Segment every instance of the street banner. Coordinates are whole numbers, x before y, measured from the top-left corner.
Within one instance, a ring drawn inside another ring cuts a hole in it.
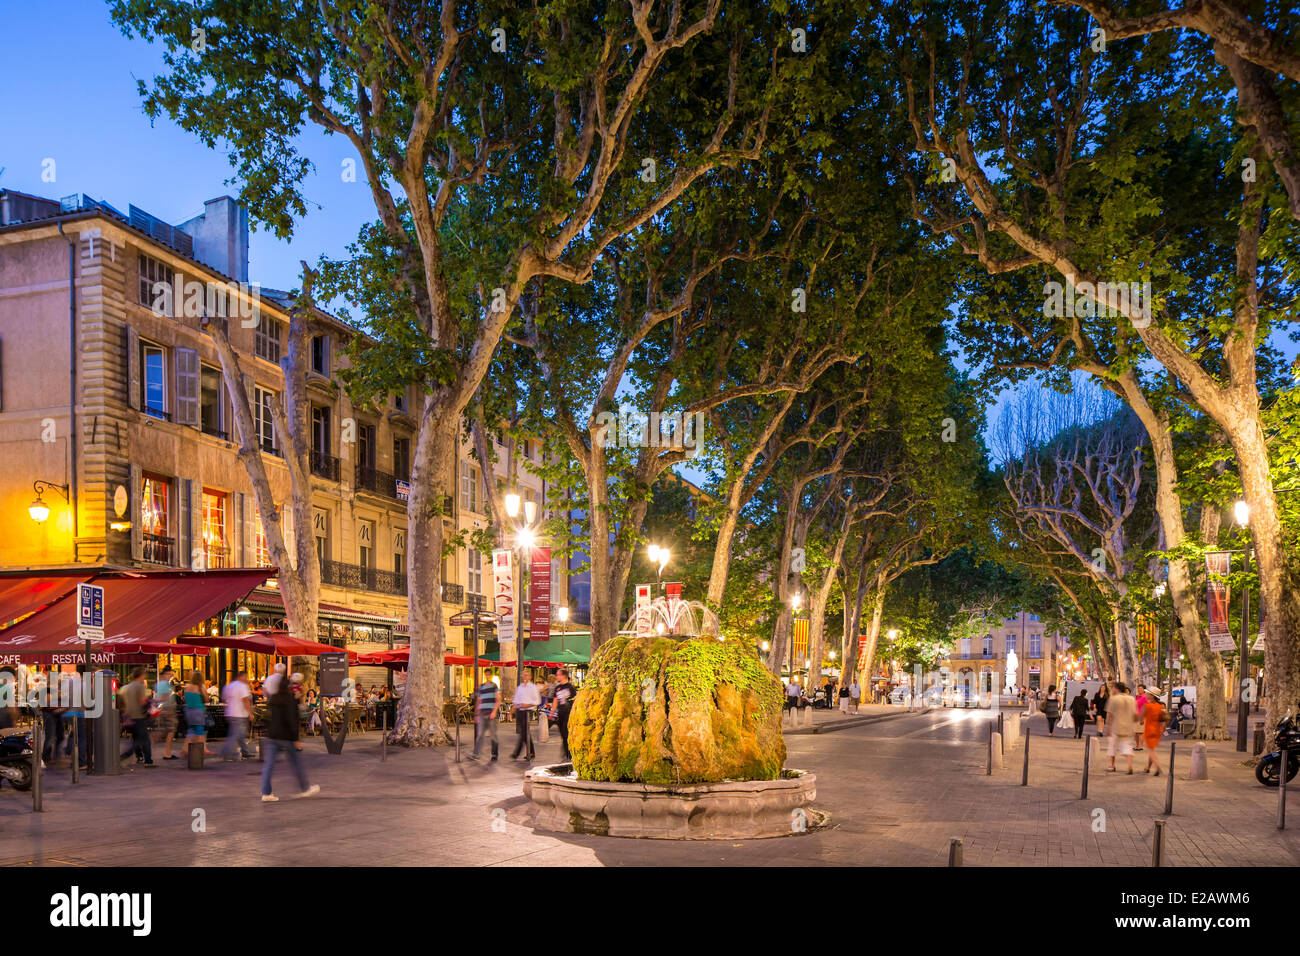
[[[502,645],[515,643],[515,597],[512,552],[506,549],[492,551],[492,560],[494,610],[500,616],[497,625],[498,640]],[[501,649],[503,660],[508,659],[504,645]],[[512,646],[509,653],[513,655],[514,651]]]
[[[1229,592],[1226,582],[1212,579],[1216,575],[1227,576],[1230,570],[1230,552],[1219,551],[1206,553],[1207,571],[1210,577],[1207,581],[1208,632],[1211,650],[1215,652],[1231,651],[1236,647],[1228,626]]]
[[[794,621],[793,634],[793,654],[796,669],[800,669],[804,666],[802,662],[808,658],[809,632],[809,621],[806,617]]]
[[[678,616],[682,606],[681,598],[683,585],[679,583],[667,583],[666,587],[666,600],[670,631],[677,633],[679,625]]]
[[[550,547],[537,547],[532,550],[530,580],[530,607],[529,640],[534,641],[548,641],[550,633],[551,597],[551,556],[552,552]]]
[[[636,637],[650,637],[652,630],[652,615],[651,611],[652,593],[652,585],[636,585],[635,596],[636,620]]]
[[[1252,652],[1266,651],[1265,611],[1261,601],[1259,608],[1259,630],[1258,635],[1251,648]]]
[[[859,635],[858,642],[858,651],[857,664],[858,668],[862,668],[862,663],[865,657],[865,652],[869,637],[868,635]]]

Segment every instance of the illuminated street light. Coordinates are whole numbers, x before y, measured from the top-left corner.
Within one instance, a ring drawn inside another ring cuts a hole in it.
[[[515,493],[509,493],[505,495],[505,505],[508,517],[514,518],[518,516],[520,509],[520,505],[521,499],[519,494]]]
[[[1237,523],[1240,527],[1244,528],[1248,525],[1250,512],[1249,504],[1244,500],[1237,500],[1234,505],[1234,515]]]
[[[62,494],[65,500],[69,500],[67,485],[56,484],[41,480],[35,480],[32,487],[36,493],[36,498],[28,507],[29,515],[34,522],[41,524],[48,520],[50,510],[48,506],[43,500],[42,496],[45,491],[55,490]]]
[[[529,525],[533,524],[536,516],[536,502],[529,500],[524,502],[524,510],[525,520]]]

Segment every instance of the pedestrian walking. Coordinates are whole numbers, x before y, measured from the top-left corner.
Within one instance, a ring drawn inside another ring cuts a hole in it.
[[[1074,723],[1075,739],[1081,739],[1084,735],[1084,731],[1090,712],[1090,707],[1085,688],[1081,689],[1070,705],[1070,713]]]
[[[1103,680],[1092,700],[1093,708],[1097,724],[1098,735],[1105,734],[1107,705],[1109,697],[1109,688],[1107,683]]]
[[[177,759],[173,751],[177,727],[177,708],[175,698],[175,687],[173,681],[173,669],[167,665],[160,673],[155,686],[154,701],[157,708],[156,728],[163,738],[164,753],[163,760]]]
[[[1143,731],[1143,713],[1145,705],[1147,701],[1146,688],[1144,684],[1139,684],[1135,698],[1135,703],[1137,715],[1137,731],[1134,735],[1134,746],[1136,751],[1142,751]]]
[[[1157,749],[1168,722],[1166,710],[1155,694],[1146,699],[1142,715],[1144,740],[1146,745],[1147,759],[1145,773],[1149,773],[1154,765],[1155,769],[1154,776],[1160,776],[1162,771],[1158,759]]]
[[[526,749],[527,753],[526,760],[531,761],[535,756],[534,746],[529,729],[529,720],[532,711],[537,710],[540,705],[540,697],[537,686],[532,682],[532,673],[528,669],[524,673],[524,682],[516,687],[512,703],[516,724],[518,739],[511,759],[519,759],[519,755]]]
[[[207,715],[205,705],[204,683],[203,676],[198,670],[193,670],[184,689],[184,715],[186,723],[186,740],[187,746],[196,739],[203,747],[205,755],[211,752],[206,747],[207,729],[206,723]]]
[[[142,763],[149,768],[157,765],[153,762],[149,728],[148,702],[152,695],[145,681],[145,671],[143,667],[135,667],[131,673],[130,680],[120,691],[124,706],[124,719],[129,725],[133,743],[132,750],[122,755],[123,761],[134,753],[137,763]]]
[[[491,761],[497,761],[499,753],[498,721],[500,696],[499,688],[495,682],[486,679],[475,689],[475,741],[470,757],[477,760],[484,737],[491,736]]]
[[[855,677],[849,686],[850,706],[850,713],[855,714],[859,713],[859,708],[861,696],[861,688]]]
[[[823,687],[824,704],[827,709],[832,709],[834,700],[834,685],[828,676]]]
[[[1114,693],[1109,694],[1106,706],[1107,719],[1106,723],[1108,742],[1107,751],[1110,761],[1108,772],[1116,772],[1115,757],[1117,752],[1127,758],[1129,775],[1133,773],[1132,759],[1133,749],[1132,739],[1137,724],[1136,705],[1125,684],[1116,681]]]
[[[276,802],[279,798],[272,793],[272,777],[275,760],[278,753],[283,752],[294,770],[300,789],[299,796],[310,797],[320,792],[319,785],[309,784],[300,755],[302,747],[299,737],[300,717],[299,713],[300,685],[300,675],[293,675],[299,681],[285,680],[281,671],[282,679],[277,682],[276,689],[269,697],[270,717],[267,732],[267,748],[261,778],[261,802]]]
[[[557,675],[557,681],[553,689],[554,701],[554,709],[562,743],[562,760],[572,760],[568,745],[568,727],[570,715],[577,688],[570,682],[568,671],[560,668]]]
[[[78,761],[78,767],[83,769],[87,767],[87,743],[84,703],[80,706],[73,705],[65,708],[63,715],[66,737],[65,755]],[[84,701],[83,686],[77,686],[83,682],[82,674],[65,673],[60,677],[61,699],[70,704],[77,700]]]
[[[1054,730],[1061,713],[1061,704],[1059,696],[1056,692],[1056,684],[1049,687],[1040,707],[1047,719],[1049,731],[1048,737],[1054,736]]]
[[[850,690],[847,684],[841,683],[839,690],[839,711],[844,714],[849,714]]]
[[[233,761],[239,759],[234,755],[237,748],[240,757],[249,758],[256,755],[248,748],[247,739],[251,715],[251,689],[249,685],[246,671],[241,670],[235,676],[223,689],[222,696],[225,706],[225,715],[227,726],[227,735],[220,753],[223,760]]]
[[[800,695],[800,690],[799,686],[792,677],[785,685],[785,701],[786,709],[794,712],[797,708]],[[792,720],[794,715],[792,714]]]

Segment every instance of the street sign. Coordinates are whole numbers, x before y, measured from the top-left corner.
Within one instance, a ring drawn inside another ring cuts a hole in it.
[[[104,591],[102,586],[82,582],[78,586],[78,627],[100,629],[102,638],[102,630],[104,626]]]
[[[103,627],[79,627],[77,630],[77,637],[79,641],[89,641],[99,643],[104,641],[105,632]]]
[[[395,480],[395,489],[398,500],[405,501],[409,500],[410,490],[410,486],[409,482],[401,480]]]
[[[338,697],[343,695],[343,681],[348,675],[347,655],[344,651],[336,653],[323,653],[318,656],[319,665],[318,680],[322,696],[331,697]]]

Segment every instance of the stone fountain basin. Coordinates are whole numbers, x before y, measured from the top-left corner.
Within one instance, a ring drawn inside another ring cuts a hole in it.
[[[534,768],[525,773],[523,791],[538,810],[533,826],[541,830],[639,838],[692,840],[768,838],[802,833],[824,821],[823,815],[810,807],[816,796],[816,775],[800,770],[785,770],[781,779],[762,781],[732,781],[671,787],[643,784],[579,780],[573,773],[571,763]]]

